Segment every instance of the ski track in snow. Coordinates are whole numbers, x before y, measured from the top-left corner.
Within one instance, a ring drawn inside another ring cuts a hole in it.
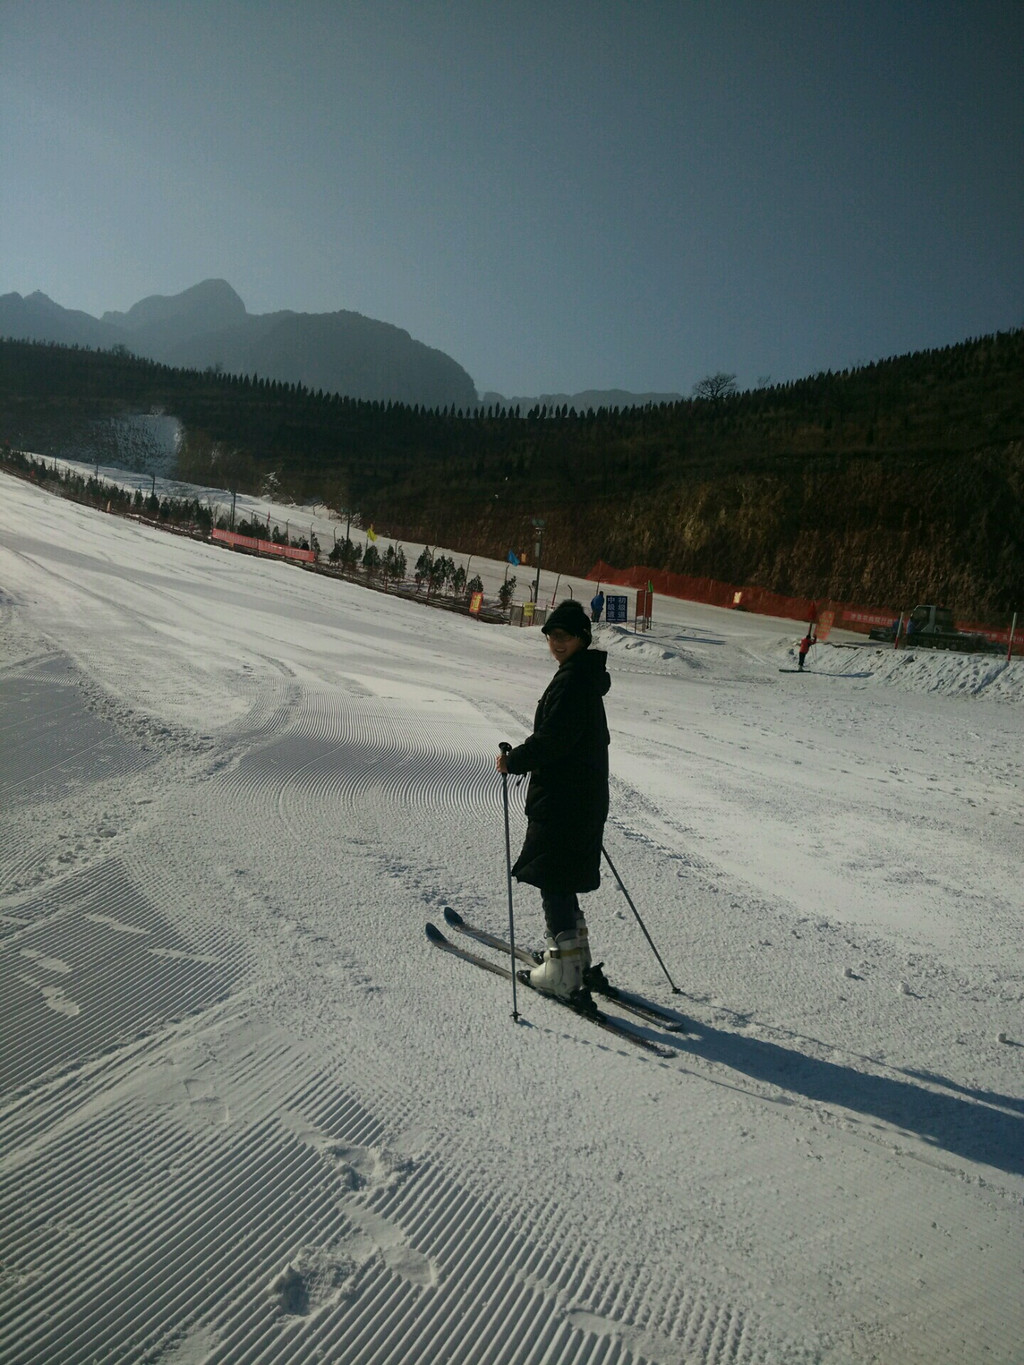
[[[0,738],[0,982],[0,1362],[371,1362],[597,1365],[957,1361],[1018,1359],[1024,1150],[1019,923],[1021,669],[962,659],[909,667],[876,650],[828,652],[835,677],[779,678],[798,630],[679,603],[658,639],[602,629],[612,671],[613,809],[606,842],[685,994],[672,998],[610,875],[587,909],[613,977],[683,1010],[694,1022],[669,1061],[647,1059],[539,1000],[514,1029],[502,983],[429,951],[421,927],[448,903],[498,933],[507,928],[496,740],[522,736],[550,670],[536,633],[485,627],[108,519],[0,478]],[[537,938],[537,900],[523,887],[516,898],[520,936]],[[522,835],[522,789],[512,783],[513,844]]]

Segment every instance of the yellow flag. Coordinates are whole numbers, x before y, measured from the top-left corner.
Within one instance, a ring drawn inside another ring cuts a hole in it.
[[[372,525],[367,529],[367,539],[371,542],[376,542],[377,536]]]

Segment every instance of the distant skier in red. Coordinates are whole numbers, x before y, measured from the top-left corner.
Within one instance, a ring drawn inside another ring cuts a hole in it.
[[[812,632],[813,628],[810,625],[807,632],[801,641],[799,647],[799,657],[798,666],[800,671],[803,670],[806,658],[812,645],[816,643],[816,639]]]

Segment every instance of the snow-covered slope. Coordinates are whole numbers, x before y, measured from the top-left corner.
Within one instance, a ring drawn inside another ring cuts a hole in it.
[[[651,636],[601,628],[612,674],[613,808],[605,842],[684,996],[673,998],[613,878],[586,902],[594,945],[612,977],[682,1009],[693,1025],[685,1037],[652,1030],[675,1054],[652,1060],[541,999],[520,1000],[526,1022],[513,1025],[505,983],[433,952],[422,930],[449,902],[498,933],[507,923],[498,740],[521,738],[552,667],[538,632],[492,627],[95,513],[0,477],[0,732],[3,736],[0,914],[0,1361],[343,1362],[952,1362],[1020,1359],[1024,1127],[1021,916],[1023,663],[899,654],[843,638],[816,650],[807,677],[786,673],[799,631],[793,624],[659,600]],[[516,896],[517,936],[538,940],[538,899],[525,887]],[[521,791],[513,788],[513,842],[522,834]]]

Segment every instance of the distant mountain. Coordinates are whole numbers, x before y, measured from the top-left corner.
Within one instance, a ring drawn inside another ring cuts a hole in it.
[[[37,291],[25,297],[15,293],[0,296],[0,335],[13,339],[55,342],[59,344],[107,348],[128,339],[119,333],[115,336],[107,325],[86,313],[62,308],[43,293]]]
[[[106,349],[122,345],[139,356],[186,368],[220,368],[229,373],[250,374],[367,400],[392,401],[432,408],[474,408],[478,400],[471,376],[453,358],[412,338],[405,330],[349,311],[320,314],[284,312],[250,316],[241,298],[225,280],[207,280],[174,296],[149,296],[125,312],[106,312],[101,319],[63,308],[38,291],[24,298],[14,292],[0,297],[0,336]]]
[[[226,281],[210,279],[173,296],[150,296],[138,302],[126,312],[107,312],[103,314],[103,322],[143,338],[147,346],[173,346],[197,336],[231,327],[243,327],[250,318],[241,298]]]
[[[480,402],[484,407],[495,406],[513,410],[518,406],[523,416],[536,407],[559,408],[564,406],[583,414],[592,408],[596,411],[602,409],[625,409],[653,404],[674,403],[683,400],[680,393],[635,393],[618,389],[607,390],[589,390],[571,394],[563,393],[543,394],[531,397],[508,397],[496,392],[487,392],[481,395]]]

